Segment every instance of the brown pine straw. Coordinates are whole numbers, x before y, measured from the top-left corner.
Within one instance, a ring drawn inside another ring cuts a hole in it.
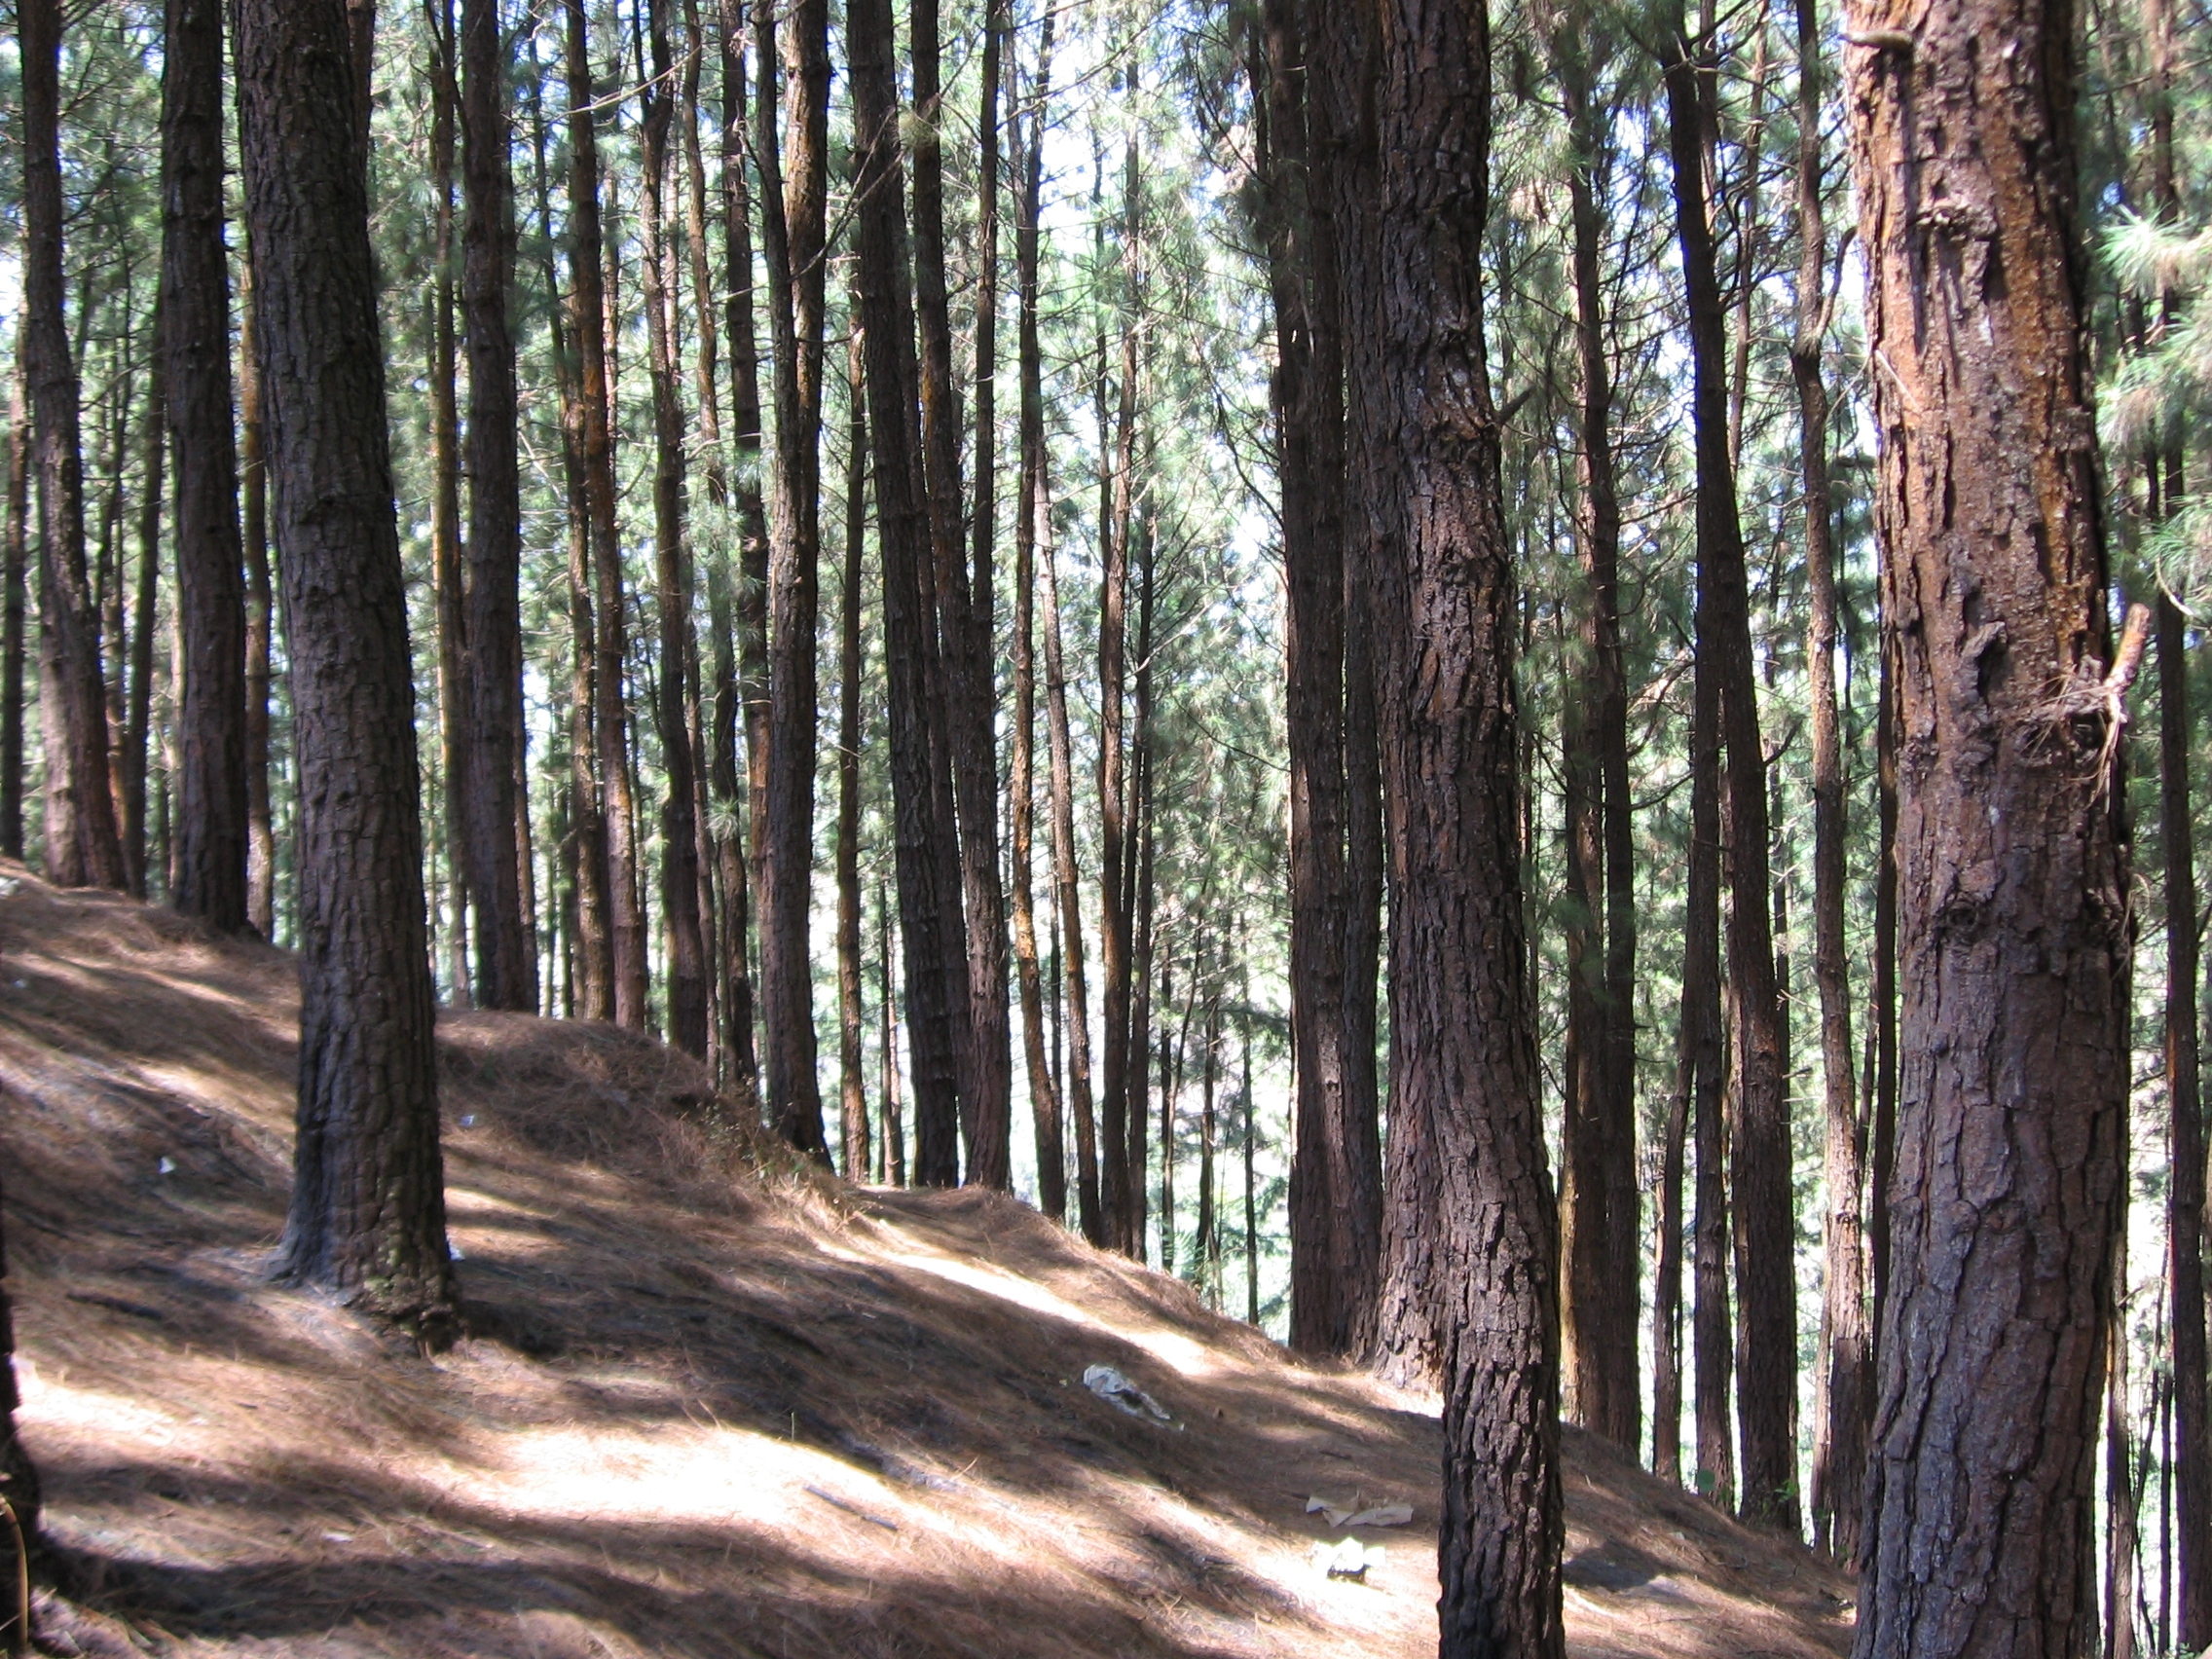
[[[1004,1196],[849,1190],[774,1146],[683,1056],[608,1026],[472,1013],[440,1021],[449,1219],[474,1336],[432,1362],[317,1296],[267,1281],[287,1195],[296,991],[291,961],[112,896],[56,893],[0,864],[21,886],[0,905],[0,1117],[26,1444],[46,1493],[44,1535],[74,1604],[41,1599],[42,1635],[89,1655],[312,1659],[1204,1659],[1433,1655],[1439,1430],[1433,1403],[1337,1370],[1306,1368],[1178,1283],[1098,1252]],[[1576,1651],[1703,1659],[1760,1652],[1809,1659],[1844,1651],[1850,1583],[1801,1551],[1753,1534],[1572,1430],[1566,1433],[1569,1639]],[[1308,1496],[1411,1501],[1414,1524],[1363,1535],[1387,1553],[1366,1586],[1329,1582],[1309,1559],[1328,1530]],[[1172,1413],[1174,1427],[1130,1419],[1084,1390],[1089,1364],[1114,1366]]]

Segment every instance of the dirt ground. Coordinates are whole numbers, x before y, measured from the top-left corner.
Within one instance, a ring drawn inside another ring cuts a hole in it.
[[[286,955],[210,940],[172,916],[115,898],[58,895],[0,863],[0,1143],[27,1441],[47,1481],[48,1522],[75,1601],[41,1604],[50,1650],[77,1654],[507,1656],[529,1659],[1336,1655],[1433,1654],[1438,1429],[1433,1404],[1357,1376],[1305,1367],[1250,1328],[1207,1312],[1187,1287],[1097,1252],[1006,1198],[846,1189],[783,1165],[718,1117],[702,1068],[609,1027],[464,1014],[441,1022],[451,1232],[476,1334],[451,1354],[425,1360],[319,1298],[267,1282],[287,1186],[296,995]],[[1828,1656],[1848,1646],[1850,1583],[1796,1547],[1757,1536],[1577,1433],[1567,1434],[1567,1627],[1575,1655]],[[1412,1504],[1412,1524],[1355,1534],[1383,1551],[1363,1584],[1325,1577],[1312,1551],[1348,1535],[1305,1511],[1310,1495]],[[1126,1416],[1083,1386],[1093,1364],[1118,1367],[1172,1419]]]

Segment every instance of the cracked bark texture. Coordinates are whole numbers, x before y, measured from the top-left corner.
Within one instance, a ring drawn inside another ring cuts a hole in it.
[[[290,1277],[321,1285],[434,1343],[453,1333],[456,1298],[445,1231],[412,683],[361,150],[350,142],[358,95],[350,70],[345,0],[249,0],[238,9],[237,61],[246,210],[257,269],[257,347],[265,394],[272,500],[288,616],[299,779],[301,1024],[294,1187],[280,1259]]]
[[[2124,1016],[2125,859],[2109,740],[2119,706],[2100,693],[2110,635],[2071,123],[2074,19],[2066,0],[1864,0],[1851,9],[1846,61],[1852,150],[1869,275],[1866,322],[1881,451],[1877,503],[1886,638],[1895,662],[1900,1080],[1867,1513],[1871,1532],[1855,1650],[1861,1659],[2076,1656],[2098,1646],[2093,1452],[2110,1317],[2127,1070]]]
[[[1377,613],[1403,622],[1378,634],[1383,772],[1393,890],[1391,1097],[1399,1150],[1424,1165],[1410,1177],[1434,1203],[1421,1262],[1391,1260],[1392,1277],[1426,1270],[1443,1347],[1445,1448],[1439,1651],[1449,1659],[1562,1654],[1557,1225],[1540,1117],[1520,869],[1521,795],[1514,672],[1518,588],[1503,524],[1498,433],[1485,364],[1480,258],[1489,195],[1490,85],[1488,15],[1453,0],[1391,0],[1380,8],[1376,115],[1381,166],[1375,285],[1351,301],[1375,307],[1379,353],[1350,372],[1373,379],[1390,474],[1378,494],[1396,521],[1374,569]],[[1390,1235],[1394,1258],[1411,1234]]]
[[[172,903],[180,913],[203,916],[221,933],[240,934],[248,927],[246,755],[245,608],[230,357],[228,267],[223,225],[222,0],[169,0],[165,30],[163,142],[163,319],[169,440],[173,460],[179,623],[184,666],[178,746],[181,759],[172,869]]]

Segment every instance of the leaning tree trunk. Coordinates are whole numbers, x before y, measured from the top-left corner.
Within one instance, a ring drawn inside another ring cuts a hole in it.
[[[523,826],[526,806],[516,787],[523,740],[522,645],[520,600],[521,525],[516,353],[508,317],[515,241],[507,91],[509,55],[497,0],[461,0],[461,26],[463,227],[462,317],[469,385],[465,468],[470,483],[464,641],[467,700],[464,861],[476,924],[476,999],[480,1007],[535,1012],[538,1005],[537,954],[524,897]]]
[[[286,1272],[410,1329],[426,1345],[452,1337],[457,1295],[446,1244],[433,1033],[434,992],[427,956],[412,682],[361,153],[349,141],[359,96],[348,72],[344,0],[243,0],[238,10],[237,65],[246,208],[259,280],[257,343],[266,395],[275,517],[288,616],[300,790],[301,1023],[294,1188],[281,1255]]]
[[[177,785],[171,903],[179,912],[202,916],[222,933],[241,933],[247,928],[247,851],[245,615],[229,341],[229,278],[223,216],[223,0],[169,0],[164,43],[164,316],[168,422],[173,458],[178,619],[185,668],[177,714],[182,770]]]
[[[1514,671],[1518,590],[1503,518],[1498,439],[1485,358],[1480,262],[1489,193],[1490,80],[1488,12],[1442,0],[1396,0],[1382,8],[1376,115],[1382,164],[1376,290],[1347,297],[1379,311],[1380,357],[1348,365],[1352,379],[1373,378],[1391,473],[1377,498],[1393,502],[1396,534],[1374,574],[1378,616],[1398,619],[1378,641],[1392,892],[1391,1097],[1399,1149],[1427,1165],[1419,1182],[1438,1207],[1427,1240],[1443,1337],[1445,1455],[1440,1652],[1450,1658],[1562,1655],[1556,1215],[1546,1166],[1521,884],[1521,789]]]
[[[2120,1150],[2129,1078],[2124,989],[2129,928],[2116,744],[2142,634],[2136,618],[2109,670],[2111,645],[2072,125],[2074,15],[2065,0],[1944,0],[1907,12],[1892,0],[1852,7],[1847,73],[1880,456],[1876,507],[1899,746],[1897,845],[1901,1073],[1867,1519],[1872,1530],[1855,1648],[1862,1657],[2068,1659],[2096,1649],[2094,1450],[2123,1172]]]
[[[1729,887],[1726,964],[1735,1012],[1730,1171],[1739,1251],[1741,1501],[1744,1518],[1792,1534],[1797,1531],[1794,1212],[1786,1042],[1772,931],[1768,778],[1757,711],[1746,566],[1730,444],[1724,308],[1715,267],[1712,205],[1706,180],[1707,136],[1715,127],[1712,35],[1693,43],[1677,5],[1665,67],[1677,222],[1686,291],[1697,469],[1699,671],[1717,680],[1721,743],[1725,757]]]
[[[63,212],[58,145],[60,0],[25,0],[18,8],[23,136],[22,224],[25,343],[43,546],[40,573],[42,726],[47,756],[46,858],[49,877],[59,885],[125,888],[127,879],[109,768],[109,733],[100,661],[99,618],[87,571],[79,411],[80,385],[64,316]]]

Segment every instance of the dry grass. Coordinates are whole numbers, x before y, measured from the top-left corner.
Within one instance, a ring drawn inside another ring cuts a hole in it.
[[[1431,1405],[1354,1376],[1299,1367],[1258,1333],[1207,1312],[1185,1287],[1099,1254],[1004,1198],[853,1191],[807,1173],[729,1118],[693,1062],[608,1028],[474,1014],[441,1024],[451,1221],[476,1337],[430,1362],[317,1298],[266,1282],[286,1184],[295,997],[288,960],[116,899],[57,895],[7,866],[19,884],[0,904],[0,1121],[29,1440],[77,1604],[45,1604],[53,1649],[99,1654],[838,1657],[1431,1654],[1437,1427]],[[1822,1655],[1843,1651],[1843,1579],[1570,1434],[1568,1630],[1577,1654]],[[1368,1587],[1325,1580],[1308,1559],[1322,1531],[1305,1497],[1357,1492],[1416,1505]],[[1080,1385],[1090,1362],[1118,1365],[1174,1413],[1172,1428],[1125,1418]]]

